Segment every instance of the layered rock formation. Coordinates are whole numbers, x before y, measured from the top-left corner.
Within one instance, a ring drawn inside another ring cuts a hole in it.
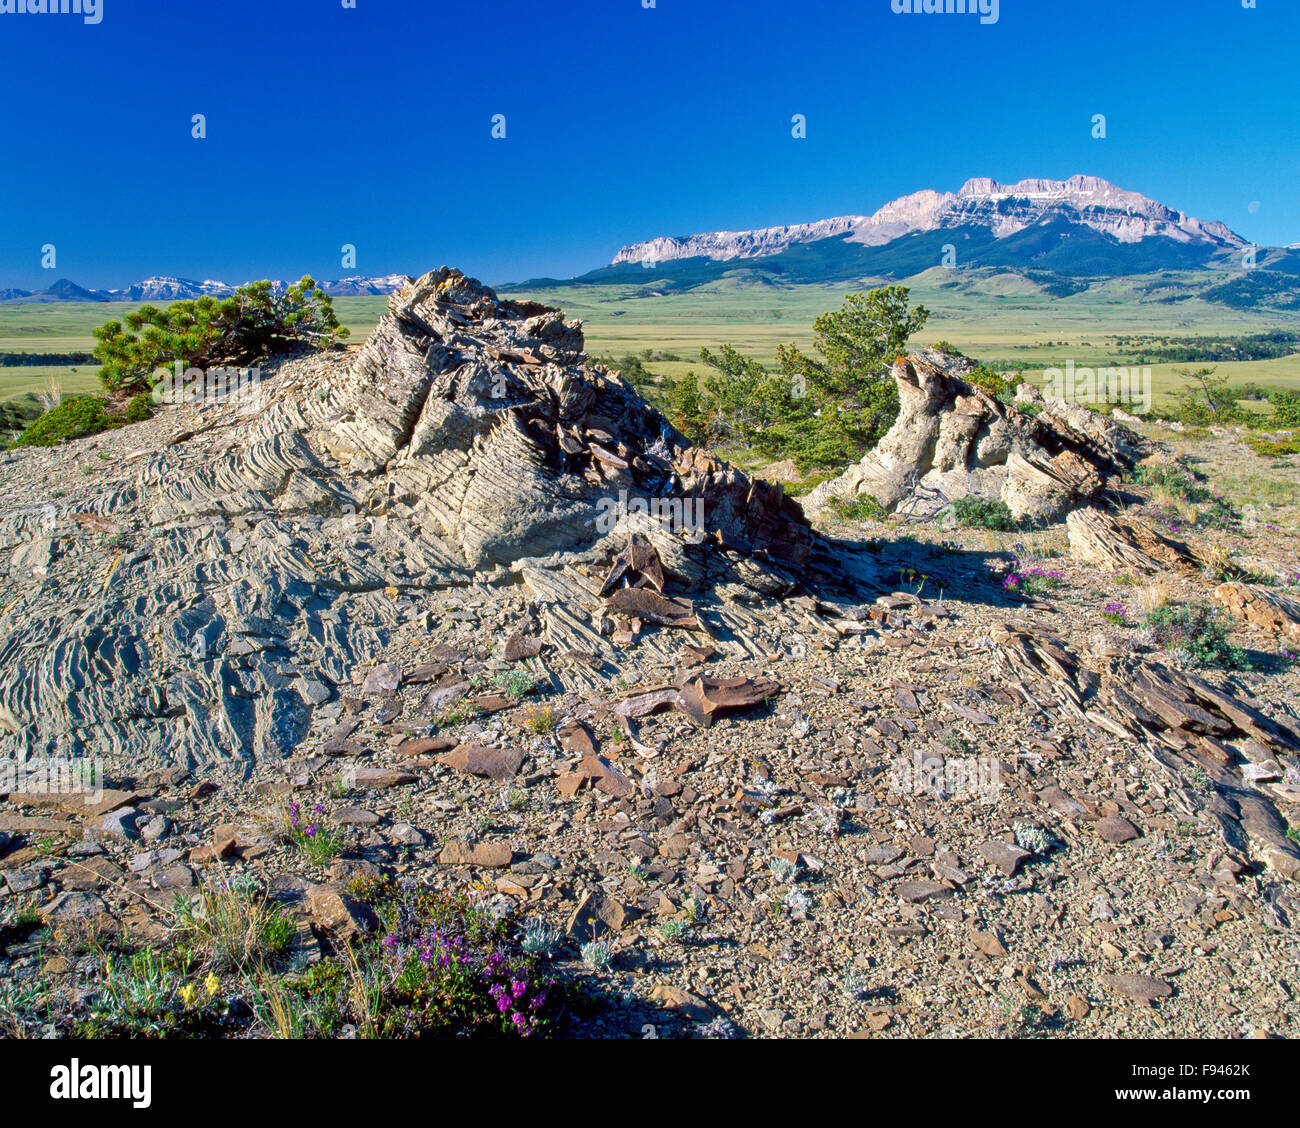
[[[747,610],[741,594],[788,592],[815,563],[816,538],[797,505],[770,487],[694,449],[618,375],[584,363],[582,329],[541,306],[505,302],[465,275],[445,269],[405,285],[364,347],[273,362],[251,394],[170,409],[148,423],[54,450],[26,450],[0,455],[7,493],[0,531],[10,594],[0,618],[0,755],[93,755],[131,762],[197,764],[282,758],[304,739],[315,706],[330,699],[404,631],[435,628],[440,615],[526,617],[550,653],[580,650],[588,660],[560,676],[561,684],[593,679],[592,666],[616,656],[600,578],[634,533],[654,547],[672,597],[699,592],[698,625],[723,649],[754,656],[778,647],[783,624]],[[648,637],[643,653],[670,662],[681,640]]]
[[[1111,478],[1131,470],[1144,454],[1144,442],[1132,432],[1078,405],[1053,400],[1044,401],[1030,385],[1021,385],[1018,405],[1005,404],[962,378],[963,363],[934,353],[897,361],[892,372],[899,391],[900,413],[892,429],[857,465],[813,491],[805,501],[806,510],[815,514],[833,498],[872,497],[889,511],[913,502],[920,513],[934,514],[952,500],[971,495],[1004,500],[1015,517],[1050,523],[1093,500]]]
[[[797,567],[806,563],[813,538],[798,506],[781,492],[695,451],[632,387],[610,372],[584,365],[582,330],[557,311],[526,303],[499,302],[489,289],[446,269],[406,287],[390,300],[391,315],[378,326],[337,391],[342,414],[322,432],[321,443],[346,473],[383,478],[391,496],[410,500],[417,523],[456,547],[468,567],[479,569],[590,543],[611,530],[600,522],[611,510],[657,500],[680,512],[701,510],[703,532],[721,545]]]

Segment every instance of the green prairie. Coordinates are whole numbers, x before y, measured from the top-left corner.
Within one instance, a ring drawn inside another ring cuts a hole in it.
[[[931,310],[930,321],[916,342],[930,345],[943,339],[973,358],[1015,368],[1036,381],[1044,369],[1071,361],[1080,366],[1124,365],[1133,360],[1133,348],[1118,339],[1234,336],[1300,327],[1296,317],[1232,309],[1193,297],[1167,301],[1159,278],[1122,278],[1095,283],[1082,293],[1056,298],[1018,274],[980,272],[965,279],[935,268],[908,280],[913,300]],[[595,357],[669,353],[669,359],[651,359],[646,366],[657,376],[671,380],[698,366],[699,349],[730,343],[770,365],[781,342],[810,346],[815,316],[840,305],[847,292],[887,283],[865,278],[853,284],[776,286],[724,279],[683,293],[657,294],[642,287],[619,285],[567,285],[531,290],[509,287],[510,297],[527,297],[557,306],[584,322],[589,350]],[[128,303],[0,304],[0,352],[90,352],[95,326],[137,307]],[[95,368],[81,365],[61,368],[0,368],[0,399],[44,391],[51,376],[59,378],[63,394],[96,390]],[[1300,353],[1279,359],[1219,364],[1236,381],[1271,387],[1300,387]],[[356,343],[362,340],[387,309],[384,297],[335,298],[335,309]],[[1200,365],[1152,364],[1153,384],[1157,400],[1181,385],[1175,369]]]

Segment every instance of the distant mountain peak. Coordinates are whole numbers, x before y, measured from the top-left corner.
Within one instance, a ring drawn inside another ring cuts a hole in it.
[[[622,248],[612,261],[615,266],[626,263],[650,264],[677,259],[703,257],[717,262],[779,254],[793,246],[846,235],[847,242],[879,247],[909,233],[968,226],[986,227],[1000,240],[1038,224],[1058,221],[1080,225],[1130,244],[1154,237],[1223,250],[1245,247],[1249,243],[1220,222],[1206,223],[1096,176],[1076,175],[1065,180],[1027,179],[1008,186],[982,176],[968,180],[956,194],[925,189],[889,202],[870,216],[844,216],[806,223],[747,231],[722,231],[675,238],[662,237]]]
[[[68,279],[61,279],[46,289],[34,292],[15,289],[0,290],[0,302],[146,302],[151,303],[193,300],[203,297],[226,297],[235,292],[236,286],[219,280],[198,281],[174,276],[153,276],[121,288],[98,291],[86,289]],[[396,292],[408,279],[400,273],[374,278],[355,276],[332,282],[320,282],[321,289],[331,296],[381,296]],[[285,288],[289,283],[276,281],[275,286]]]

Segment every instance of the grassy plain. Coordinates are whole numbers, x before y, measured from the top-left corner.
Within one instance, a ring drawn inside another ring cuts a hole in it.
[[[909,279],[913,302],[927,306],[932,316],[916,343],[929,344],[945,340],[976,359],[1008,365],[1038,382],[1044,369],[1072,360],[1080,367],[1131,363],[1135,351],[1120,338],[1235,336],[1297,327],[1297,318],[1235,310],[1193,298],[1164,302],[1159,279],[1115,278],[1068,297],[1054,297],[1020,275],[982,272],[974,278],[935,269]],[[655,375],[672,380],[699,366],[699,349],[728,342],[770,364],[783,341],[809,347],[816,315],[839,306],[848,292],[887,283],[882,279],[864,279],[854,284],[779,286],[723,280],[684,293],[656,294],[646,287],[574,285],[516,293],[560,307],[583,322],[592,355],[621,357],[649,350],[679,357],[646,364]],[[126,304],[0,305],[0,352],[66,352],[91,350],[93,327],[136,307]],[[1240,382],[1255,382],[1268,387],[1300,387],[1299,354],[1274,360],[1220,364],[1218,369]],[[335,298],[335,310],[358,344],[386,311],[385,297]],[[45,388],[50,369],[0,367],[0,399]],[[94,368],[58,369],[65,393],[97,389]],[[1157,401],[1181,385],[1174,369],[1196,365],[1160,364],[1151,366]]]

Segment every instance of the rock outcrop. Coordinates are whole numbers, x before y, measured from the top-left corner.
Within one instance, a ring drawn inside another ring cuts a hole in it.
[[[1213,595],[1214,602],[1222,607],[1237,620],[1276,637],[1289,648],[1300,649],[1300,601],[1290,596],[1255,585],[1239,582],[1224,582],[1216,588]]]
[[[894,426],[871,452],[847,472],[815,489],[805,501],[805,510],[815,514],[832,498],[872,497],[890,512],[909,502],[909,511],[933,514],[953,500],[970,495],[1003,499],[1015,516],[1045,523],[1059,520],[1072,510],[1090,503],[1111,479],[1131,470],[1144,454],[1143,440],[1131,431],[1077,405],[1042,399],[1031,385],[1020,385],[1017,404],[1006,404],[962,378],[963,363],[932,352],[897,361],[892,372],[899,390],[900,410]]]
[[[807,562],[813,537],[799,507],[782,493],[697,451],[615,373],[585,365],[581,326],[565,321],[561,313],[530,304],[498,301],[492,292],[455,271],[442,270],[400,290],[337,392],[341,415],[322,432],[321,443],[347,473],[383,479],[390,495],[411,500],[416,522],[456,548],[469,568],[480,569],[589,544],[614,528],[601,520],[625,509],[663,510],[695,536],[797,568]]]
[[[144,424],[73,446],[0,455],[10,496],[0,518],[1,565],[12,593],[0,615],[0,755],[91,754],[141,764],[274,760],[293,752],[310,728],[313,708],[332,699],[399,634],[449,613],[495,624],[497,614],[526,623],[537,638],[504,657],[577,652],[587,657],[559,676],[562,685],[595,681],[594,668],[616,657],[617,634],[635,638],[646,615],[605,599],[600,578],[635,535],[650,547],[677,622],[708,634],[721,649],[757,656],[779,647],[783,621],[746,608],[747,600],[790,591],[817,568],[833,571],[798,505],[781,491],[694,449],[617,374],[585,363],[581,327],[540,305],[504,301],[460,272],[444,269],[404,285],[363,347],[283,360],[264,366],[267,380],[214,401],[175,407]],[[648,657],[672,663],[681,640],[650,632],[637,643]]]
[[[1096,565],[1108,571],[1129,571],[1142,575],[1155,575],[1165,570],[1195,575],[1205,564],[1190,545],[1159,532],[1142,522],[1108,514],[1096,509],[1080,509],[1069,514],[1066,523],[1072,557],[1082,563]]]

